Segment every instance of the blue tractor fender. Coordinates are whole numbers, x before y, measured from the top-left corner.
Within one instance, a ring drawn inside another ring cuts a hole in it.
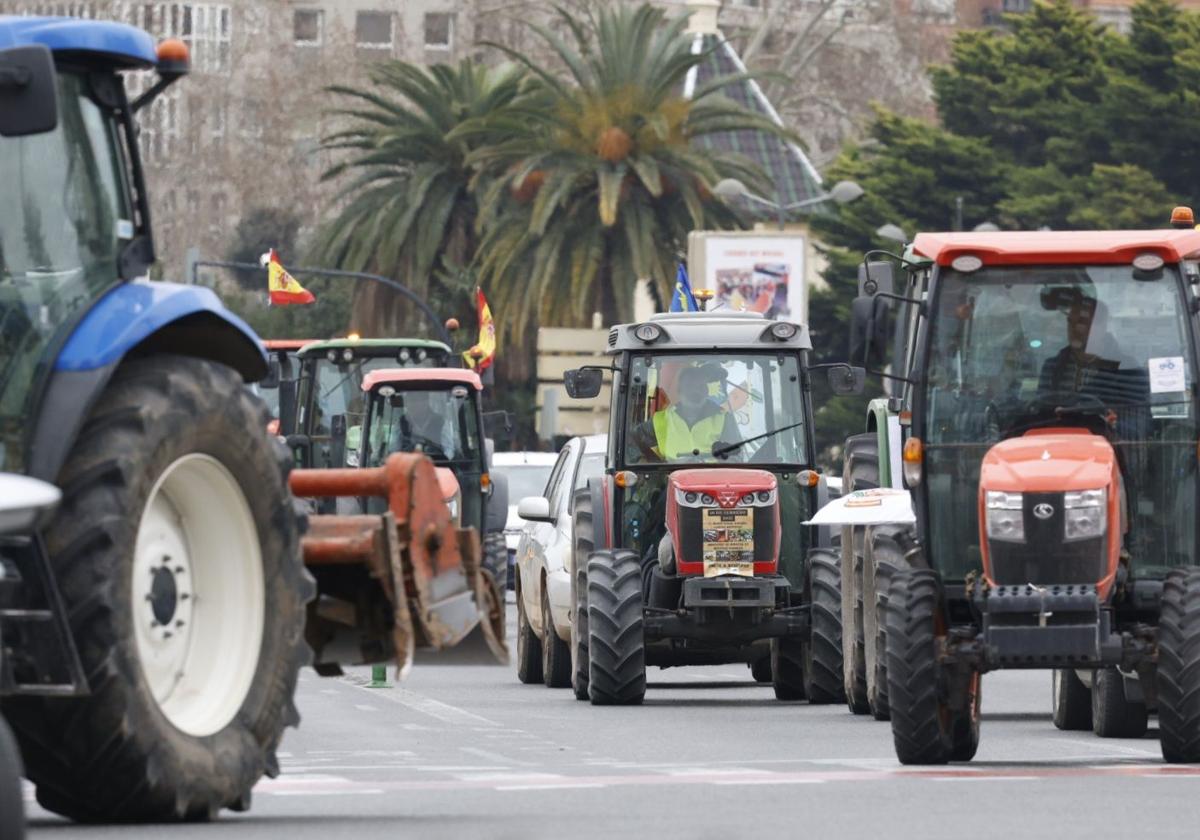
[[[235,369],[247,383],[260,380],[268,371],[266,352],[252,328],[225,307],[215,293],[208,288],[170,283],[137,281],[118,285],[102,296],[80,320],[61,348],[38,407],[29,455],[29,475],[54,482],[90,410],[122,360],[130,355],[176,354],[211,360]]]

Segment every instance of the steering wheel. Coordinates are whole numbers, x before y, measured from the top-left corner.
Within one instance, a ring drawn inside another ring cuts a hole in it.
[[[436,460],[450,460],[441,443],[415,433],[408,436],[410,442],[412,446],[412,451],[424,454]]]
[[[1040,392],[1034,396],[1034,400],[1040,407],[1053,408],[1056,415],[1060,416],[1065,413],[1096,413],[1107,414],[1110,410],[1104,401],[1092,394],[1081,392],[1065,390]],[[1079,404],[1081,400],[1091,404]]]

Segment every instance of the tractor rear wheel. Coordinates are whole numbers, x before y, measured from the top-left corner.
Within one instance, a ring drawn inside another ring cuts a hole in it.
[[[898,759],[904,764],[932,765],[948,763],[963,739],[955,731],[959,716],[943,700],[943,680],[937,657],[936,626],[941,604],[940,579],[935,572],[925,569],[903,570],[893,578],[888,604],[886,643],[892,732]]]
[[[587,565],[589,692],[592,705],[635,705],[642,703],[646,687],[643,617],[642,569],[637,554],[627,550],[605,550],[592,553]]]
[[[809,642],[804,646],[804,690],[810,704],[824,704],[839,703],[845,700],[843,673],[843,659],[839,557],[832,550],[819,548],[811,550],[808,557],[809,595],[811,623]]]
[[[866,539],[870,542],[864,574],[864,613],[865,661],[868,703],[875,720],[886,721],[890,716],[888,701],[886,643],[886,611],[891,582],[897,572],[909,566],[906,555],[912,541],[911,532],[902,526],[882,525],[867,529]]]
[[[276,751],[285,727],[300,722],[293,699],[299,669],[311,660],[304,636],[306,606],[315,588],[302,563],[298,539],[304,525],[286,485],[293,458],[267,431],[268,413],[230,368],[196,358],[163,355],[129,360],[121,365],[89,416],[60,475],[63,498],[46,543],[92,694],[80,699],[17,698],[7,707],[41,805],[78,821],[159,821],[211,819],[223,808],[248,809],[252,788],[263,774],[279,774]]]
[[[1139,738],[1146,734],[1148,726],[1148,713],[1145,703],[1131,701],[1126,697],[1125,678],[1116,667],[1095,670],[1091,694],[1091,712],[1094,732],[1098,737],[1113,738]]]
[[[769,654],[755,660],[749,664],[752,677],[757,683],[773,683],[772,660],[772,656]]]
[[[870,712],[867,689],[865,649],[863,587],[864,542],[866,529],[862,526],[843,526],[841,543],[841,591],[842,637],[844,672],[844,691],[849,709],[853,714],[866,714]],[[880,478],[878,440],[875,431],[852,436],[846,440],[844,453],[843,494],[847,495],[858,490],[878,488]]]
[[[783,637],[771,639],[771,664],[774,692],[778,700],[801,700],[805,698],[804,669],[804,650],[806,646],[799,637]]]
[[[572,571],[572,610],[571,655],[572,669],[571,684],[575,698],[581,701],[589,700],[588,614],[587,599],[587,562],[594,548],[594,526],[590,488],[585,487],[576,491],[574,498]]]
[[[1189,568],[1170,571],[1164,583],[1159,624],[1159,659],[1157,667],[1158,718],[1162,752],[1165,760],[1174,763],[1200,763],[1200,569]]]
[[[543,583],[541,602],[541,620],[543,631],[541,642],[542,656],[542,672],[544,684],[550,688],[563,688],[571,686],[571,653],[568,644],[560,639],[554,625],[547,588]]]
[[[20,757],[15,740],[4,719],[0,716],[0,838],[7,840],[21,840],[25,835],[25,821],[21,778],[23,774]]]
[[[542,683],[543,678],[542,664],[543,656],[540,637],[533,629],[529,621],[525,603],[525,592],[518,573],[516,596],[518,625],[516,642],[517,652],[517,675],[520,682],[524,684]]]
[[[1091,690],[1080,678],[1074,669],[1055,669],[1052,673],[1052,717],[1054,724],[1058,729],[1066,731],[1089,731],[1093,729],[1092,704]]]

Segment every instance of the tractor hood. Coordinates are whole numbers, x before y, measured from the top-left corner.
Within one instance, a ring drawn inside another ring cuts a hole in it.
[[[714,468],[678,470],[669,476],[669,486],[684,493],[706,493],[712,496],[722,508],[731,508],[736,506],[738,502],[745,494],[760,491],[775,491],[777,484],[775,476],[771,473],[763,470],[734,468]]]
[[[1059,492],[1093,489],[1109,486],[1115,469],[1115,454],[1107,440],[1086,430],[1069,428],[1052,428],[1030,432],[1023,436],[1002,441],[989,450],[981,464],[980,489],[1013,492]]]

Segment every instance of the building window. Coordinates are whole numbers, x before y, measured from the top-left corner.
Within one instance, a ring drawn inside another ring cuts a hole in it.
[[[391,13],[383,12],[371,12],[359,11],[356,16],[356,42],[359,47],[374,49],[391,49],[393,45],[393,17]]]
[[[323,11],[316,9],[296,9],[293,14],[294,43],[298,46],[318,46],[322,45],[323,29]]]
[[[453,49],[454,21],[454,15],[449,13],[427,13],[424,17],[424,42],[427,49],[449,50]]]

